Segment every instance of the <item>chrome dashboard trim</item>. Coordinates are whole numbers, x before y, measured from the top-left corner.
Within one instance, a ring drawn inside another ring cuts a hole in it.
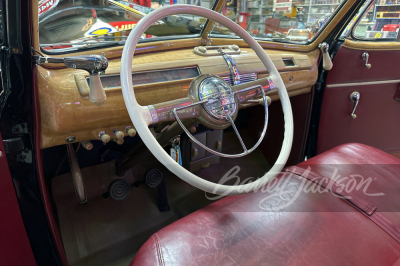
[[[244,74],[239,74],[240,79],[241,83],[245,83],[256,80],[257,78],[257,73],[248,73]],[[234,80],[231,75],[222,77],[220,77],[224,80],[230,85],[232,86],[234,85],[233,82]]]
[[[149,105],[147,106],[149,111],[151,115],[152,121],[152,123],[157,123],[159,120],[157,112],[155,109],[153,105]]]
[[[368,82],[350,83],[332,84],[327,85],[326,87],[328,88],[345,87],[360,86],[371,85],[388,84],[396,83],[400,83],[400,79],[398,80],[393,80],[375,81]]]
[[[237,66],[234,60],[231,56],[224,53],[222,55],[227,64],[230,71],[231,76],[233,83],[233,85],[237,85],[240,84],[240,77]]]

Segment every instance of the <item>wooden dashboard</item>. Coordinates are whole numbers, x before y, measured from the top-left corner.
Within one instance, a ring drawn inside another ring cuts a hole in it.
[[[43,65],[38,67],[38,84],[41,118],[41,148],[45,148],[65,144],[68,137],[73,136],[76,142],[88,140],[100,139],[99,134],[102,130],[111,136],[114,129],[122,130],[127,126],[133,126],[126,109],[120,86],[106,90],[107,100],[102,106],[93,105],[88,98],[88,88],[85,79],[89,74],[85,71],[63,68],[58,68],[54,65]],[[225,61],[221,56],[202,56],[194,54],[192,49],[177,50],[147,54],[136,55],[133,60],[133,72],[198,66],[197,67],[201,74],[214,74],[224,77],[229,76],[229,70]],[[266,50],[280,72],[290,96],[309,93],[317,79],[318,69],[319,49],[306,53],[301,53],[286,51]],[[134,90],[140,105],[149,105],[167,101],[187,96],[188,87],[193,78],[179,80],[137,85]],[[259,79],[269,74],[254,52],[247,48],[242,48],[240,55],[232,55],[236,63],[240,74],[256,73]],[[109,60],[109,66],[105,75],[118,75],[120,71],[120,59]],[[283,58],[294,58],[295,66],[285,66]],[[279,99],[276,91],[272,90],[266,94],[274,100]]]

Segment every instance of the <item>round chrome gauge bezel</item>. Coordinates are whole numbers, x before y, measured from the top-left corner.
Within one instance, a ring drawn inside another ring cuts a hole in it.
[[[233,118],[237,112],[238,108],[237,100],[234,92],[232,88],[225,81],[220,78],[213,76],[204,79],[200,84],[198,88],[198,92],[200,101],[207,100],[209,102],[201,104],[205,111],[212,117],[219,120],[227,120],[228,115]]]

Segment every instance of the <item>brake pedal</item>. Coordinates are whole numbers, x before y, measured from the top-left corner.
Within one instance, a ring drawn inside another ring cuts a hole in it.
[[[115,200],[123,200],[127,198],[130,193],[130,191],[131,187],[129,183],[123,179],[115,179],[110,185],[108,189],[108,196]]]

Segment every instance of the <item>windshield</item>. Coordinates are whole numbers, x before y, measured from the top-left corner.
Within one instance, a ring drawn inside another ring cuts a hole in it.
[[[318,34],[327,22],[340,8],[346,0],[255,0],[230,1],[228,0],[221,13],[230,18],[244,28],[254,37],[261,40],[268,40],[284,42],[307,43],[311,42]],[[217,37],[221,35],[219,31],[213,30],[211,36]],[[233,33],[228,31],[229,35],[236,36]]]
[[[211,9],[216,5],[216,0],[90,0],[39,0],[39,39],[41,49],[49,53],[73,51],[95,47],[123,45],[132,28],[136,25],[139,20],[155,9],[172,4],[190,4],[205,7]],[[339,9],[345,0],[228,0],[220,12],[237,23],[257,39],[264,40],[285,42],[308,43],[315,38],[327,22]],[[154,40],[189,37],[198,37],[202,31],[207,21],[205,18],[189,15],[177,15],[164,18],[148,28],[140,41],[150,41]],[[236,35],[223,26],[215,23],[210,35],[214,37],[236,37]]]
[[[106,0],[39,0],[39,39],[41,49],[48,52],[61,52],[77,50],[108,45],[123,45],[132,28],[136,25],[139,20],[155,9],[167,4],[162,0],[151,2],[148,0],[128,1]],[[167,36],[169,37],[186,35],[191,36],[199,36],[207,19],[191,15],[179,15],[177,16],[170,16],[158,21],[148,29],[142,37],[142,39],[155,39]],[[202,2],[195,0],[173,0],[173,3],[189,3],[198,4],[211,9],[213,5],[212,1]],[[220,34],[224,34],[225,29],[221,29]]]

